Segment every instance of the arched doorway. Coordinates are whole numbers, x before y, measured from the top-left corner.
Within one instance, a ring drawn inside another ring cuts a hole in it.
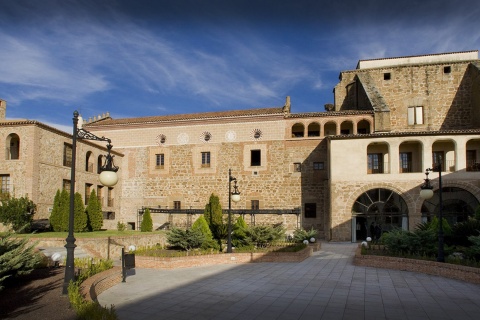
[[[442,187],[442,196],[443,206],[442,215],[448,222],[451,227],[458,222],[462,222],[474,215],[476,209],[480,204],[473,194],[461,188],[455,187]],[[422,217],[422,221],[426,222],[431,220],[434,216],[438,215],[440,207],[439,202],[439,190],[435,190],[432,198],[424,201],[421,208]]]
[[[371,189],[361,194],[356,200],[352,208],[352,242],[365,240],[367,236],[374,238],[375,235],[372,229],[377,226],[381,229],[379,233],[384,233],[396,228],[408,229],[408,208],[404,199],[396,192],[388,189],[380,188]]]

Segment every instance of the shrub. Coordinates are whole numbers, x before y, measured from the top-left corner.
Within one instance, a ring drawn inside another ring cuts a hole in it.
[[[201,246],[205,239],[205,237],[199,229],[190,229],[184,230],[177,228],[172,228],[167,234],[167,240],[170,246],[180,248],[184,250],[188,251],[192,249],[201,247]]]
[[[467,258],[472,259],[478,261],[480,261],[480,235],[478,236],[471,236],[467,239],[473,244],[467,249]]]
[[[78,319],[83,320],[114,320],[118,319],[113,305],[108,309],[101,306],[97,303],[92,301],[86,301],[80,291],[80,284],[88,278],[96,274],[112,268],[113,264],[111,260],[75,259],[75,265],[81,270],[78,279],[69,283],[68,292],[70,303],[77,315]]]
[[[87,226],[89,231],[97,231],[101,229],[103,225],[103,216],[101,204],[96,194],[95,190],[92,190],[89,199],[88,204],[86,208],[87,218]]]
[[[246,229],[246,236],[248,241],[256,246],[256,247],[263,248],[270,246],[272,242],[280,240],[284,237],[285,229],[281,226],[276,227],[268,226],[251,226]]]
[[[480,235],[480,220],[470,219],[465,221],[455,224],[452,229],[452,235],[451,240],[452,244],[456,245],[465,246],[470,246],[472,242],[468,240],[470,236],[476,236]]]
[[[36,205],[30,200],[26,197],[16,198],[5,195],[1,200],[0,205],[0,221],[6,225],[10,225],[13,230],[18,233],[23,232],[29,232],[34,213],[36,209]]]
[[[87,215],[85,211],[85,208],[82,197],[77,191],[74,196],[74,232],[83,232],[87,230]]]
[[[126,224],[123,222],[119,222],[121,221],[117,222],[117,230],[120,231],[125,231],[126,229]]]
[[[221,231],[225,229],[220,226],[223,226],[223,218],[222,207],[221,207],[219,198],[216,194],[211,194],[209,201],[206,205],[204,211],[204,217],[209,227],[212,232],[214,238],[219,240],[225,238]]]
[[[248,226],[242,217],[240,217],[242,216],[238,217],[234,225],[233,224],[232,245],[236,248],[249,247],[253,247],[252,243],[250,243],[246,233]]]
[[[3,284],[6,280],[8,282],[18,276],[30,274],[41,260],[41,256],[35,252],[35,244],[28,245],[28,238],[18,239],[12,239],[13,234],[9,232],[0,237],[0,292],[3,288]]]
[[[305,240],[310,241],[311,237],[316,238],[316,237],[319,232],[312,227],[309,231],[304,230],[303,228],[297,229],[295,230],[293,234],[293,238],[294,242],[302,242]]]
[[[394,229],[387,233],[383,234],[381,239],[387,250],[394,255],[408,255],[431,256],[435,255],[438,241],[436,232],[429,228],[424,229],[418,229],[412,232],[400,229]]]
[[[142,232],[152,232],[153,228],[153,223],[150,211],[147,207],[144,212],[143,217],[140,228],[141,233]]]
[[[204,238],[204,240],[201,245],[201,248],[205,250],[212,248],[216,250],[219,250],[219,246],[217,242],[213,239],[213,235],[204,217],[205,216],[200,216],[194,223],[192,226],[193,231],[194,230],[198,230],[203,234]]]
[[[50,221],[50,224],[54,231],[59,232],[57,231],[62,231],[61,228],[61,202],[60,204],[61,198],[61,193],[58,189],[54,198],[53,208],[52,209],[49,221]]]

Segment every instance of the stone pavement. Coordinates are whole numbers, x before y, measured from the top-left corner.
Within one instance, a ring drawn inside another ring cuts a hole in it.
[[[480,319],[480,286],[455,280],[411,272],[356,266],[352,264],[356,243],[322,243],[322,249],[301,263],[259,263],[232,265],[220,265],[170,270],[138,269],[126,281],[107,290],[98,297],[100,305],[114,305],[120,320],[164,319],[260,319],[264,320],[275,319],[367,319]]]

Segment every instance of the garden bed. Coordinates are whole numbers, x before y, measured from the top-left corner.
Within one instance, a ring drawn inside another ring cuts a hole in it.
[[[412,259],[407,258],[373,255],[362,255],[361,250],[361,246],[359,246],[355,253],[354,262],[355,266],[360,266],[391,269],[406,271],[417,272],[450,278],[477,284],[480,284],[480,268],[477,268],[433,261]]]

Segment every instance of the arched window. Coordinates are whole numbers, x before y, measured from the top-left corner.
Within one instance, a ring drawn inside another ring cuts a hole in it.
[[[100,174],[101,172],[101,168],[103,165],[103,155],[99,155],[97,159],[97,173]]]
[[[304,137],[304,125],[301,123],[297,123],[292,126],[292,137],[298,138],[299,137]]]
[[[357,134],[369,134],[370,132],[370,123],[366,120],[362,120],[357,123]]]
[[[352,230],[356,231],[352,235],[352,240],[365,240],[368,235],[374,239],[380,235],[375,235],[375,227],[380,234],[396,228],[408,229],[408,208],[404,199],[396,192],[388,189],[380,188],[372,189],[365,192],[358,197],[352,207]]]
[[[6,159],[9,160],[14,160],[19,159],[20,149],[20,139],[18,135],[13,133],[7,137],[6,142]]]
[[[353,123],[350,121],[344,121],[341,123],[340,130],[341,134],[344,135],[349,134],[353,134]]]
[[[86,171],[89,172],[94,172],[94,164],[93,155],[91,151],[88,151],[86,155],[85,168]]]
[[[367,173],[371,174],[390,173],[389,154],[389,144],[382,142],[373,142],[368,145],[367,150]]]
[[[316,137],[320,136],[320,126],[317,122],[313,122],[308,125],[308,137]]]
[[[327,122],[324,126],[324,134],[325,136],[336,135],[336,128],[337,126],[335,122]]]

